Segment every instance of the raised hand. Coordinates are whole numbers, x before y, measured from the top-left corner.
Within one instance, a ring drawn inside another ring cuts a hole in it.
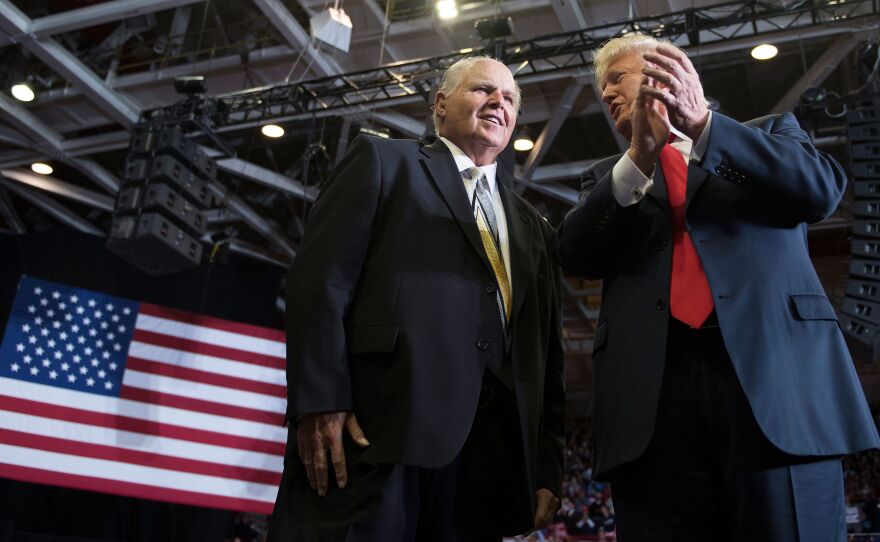
[[[328,487],[328,472],[327,453],[329,452],[337,484],[341,490],[347,483],[347,470],[343,444],[343,430],[345,430],[355,443],[362,447],[370,446],[353,413],[344,411],[304,415],[298,422],[298,453],[304,464],[307,476],[311,486],[321,496],[326,495]]]
[[[632,105],[631,118],[632,133],[628,155],[633,162],[645,175],[650,176],[661,149],[666,143],[669,132],[668,122],[666,118],[666,110],[663,103],[653,98],[653,91],[657,90],[657,82],[646,76],[642,81],[636,98]]]
[[[657,46],[656,51],[644,53],[643,57],[646,62],[642,72],[662,84],[644,90],[647,94],[665,105],[671,125],[689,137],[694,141],[698,140],[707,121],[709,113],[699,76],[687,55],[672,46],[662,44]]]

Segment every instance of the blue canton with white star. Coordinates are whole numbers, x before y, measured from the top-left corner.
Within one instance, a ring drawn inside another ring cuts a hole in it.
[[[129,346],[132,337],[139,304],[133,301],[30,277],[23,275],[10,313],[0,352],[0,376],[63,388],[110,396],[119,396]]]

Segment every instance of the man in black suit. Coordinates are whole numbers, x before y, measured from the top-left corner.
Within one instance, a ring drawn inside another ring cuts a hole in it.
[[[596,54],[593,66],[617,130],[631,141],[626,153],[599,162],[583,174],[581,199],[558,230],[560,256],[568,272],[603,280],[603,299],[593,348],[595,467],[597,478],[611,481],[620,541],[842,542],[845,536],[841,455],[879,445],[878,436],[832,308],[814,271],[807,249],[807,225],[833,213],[843,193],[847,178],[838,163],[815,147],[790,113],[740,123],[707,108],[699,78],[685,53],[640,33],[608,41]]]
[[[287,290],[288,398],[289,437],[284,472],[270,530],[270,542],[326,540],[370,542],[490,541],[548,524],[560,501],[564,420],[564,393],[560,322],[560,273],[552,257],[553,230],[530,205],[503,184],[495,158],[506,147],[516,122],[520,93],[507,66],[482,56],[460,61],[446,71],[435,99],[434,116],[439,138],[428,146],[415,141],[359,137],[329,179],[309,215],[306,233],[289,275]]]

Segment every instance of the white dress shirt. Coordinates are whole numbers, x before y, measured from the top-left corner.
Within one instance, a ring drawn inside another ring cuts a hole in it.
[[[619,205],[626,207],[641,201],[653,185],[653,174],[649,177],[643,174],[640,170],[625,152],[612,170],[612,194]],[[711,127],[712,113],[710,110],[707,122],[698,141],[694,144],[692,140],[674,128],[670,130],[677,137],[670,145],[681,153],[686,164],[691,161],[700,162],[708,144],[708,136]]]
[[[476,166],[472,160],[457,146],[447,139],[441,136],[439,139],[449,148],[455,161],[459,173],[474,167],[478,167],[486,177],[488,182],[493,210],[495,214],[499,240],[508,281],[512,289],[512,280],[510,262],[509,240],[506,217],[496,181],[497,162],[484,166]],[[462,183],[467,191],[468,201],[473,200],[476,183],[465,183],[462,178]]]

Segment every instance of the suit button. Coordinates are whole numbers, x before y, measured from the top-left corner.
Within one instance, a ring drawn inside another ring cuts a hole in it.
[[[667,248],[668,244],[668,243],[667,239],[659,239],[657,243],[656,247],[658,251],[662,252],[663,251]]]
[[[481,351],[485,351],[488,349],[489,345],[488,341],[484,339],[481,338],[476,341],[476,345],[477,349]]]
[[[488,283],[485,287],[484,289],[487,294],[494,294],[496,291],[496,287],[494,283]]]
[[[662,311],[666,309],[667,305],[667,301],[663,298],[658,299],[658,300],[656,304],[656,308],[658,311]]]

